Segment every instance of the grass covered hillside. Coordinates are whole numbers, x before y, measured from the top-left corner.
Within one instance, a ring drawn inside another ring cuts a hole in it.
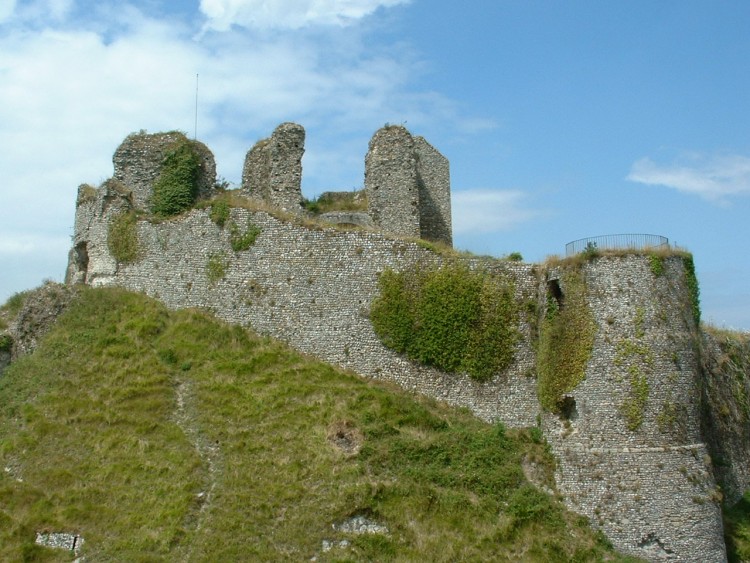
[[[582,519],[564,510],[559,502],[527,481],[525,474],[551,488],[552,460],[536,430],[514,431],[482,423],[469,414],[362,379],[299,355],[281,344],[222,323],[201,311],[170,312],[153,299],[115,289],[84,289],[33,353],[12,364],[0,379],[0,561],[72,561],[72,552],[36,545],[37,533],[72,533],[85,539],[80,554],[90,561],[622,561]]]

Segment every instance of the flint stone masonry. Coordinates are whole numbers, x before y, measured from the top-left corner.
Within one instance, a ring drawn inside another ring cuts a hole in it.
[[[370,141],[365,163],[365,188],[368,199],[368,211],[375,224],[383,230],[403,236],[420,238],[452,245],[449,162],[422,137],[413,138],[406,128],[399,126],[386,126],[375,133]]]
[[[294,123],[283,123],[276,128],[270,138],[259,141],[246,155],[242,176],[242,192],[249,196],[266,202],[289,212],[298,213],[302,212],[302,198],[301,187],[302,165],[301,161],[304,151],[305,131],[303,127]]]
[[[114,171],[114,178],[132,191],[134,208],[144,211],[150,211],[150,201],[153,190],[153,184],[160,175],[165,157],[177,142],[186,140],[185,134],[178,132],[159,133],[151,134],[143,132],[130,134],[117,149],[113,157]],[[216,181],[216,167],[213,154],[202,142],[190,141],[201,160],[201,168],[198,181],[197,198],[206,198],[212,195]]]
[[[709,456],[700,431],[700,367],[694,338],[695,330],[682,259],[677,256],[664,259],[664,275],[653,275],[647,256],[602,257],[583,266],[589,306],[598,325],[593,350],[584,381],[568,395],[575,403],[576,416],[567,419],[544,412],[543,430],[559,462],[555,479],[568,507],[589,517],[621,551],[652,560],[725,561],[726,557],[716,485]],[[648,381],[648,394],[640,427],[630,431],[621,410],[632,401],[631,377],[636,372]],[[563,295],[566,291],[564,271],[558,278]]]
[[[723,340],[705,332],[702,336],[703,380],[703,406],[702,431],[706,439],[712,458],[716,461],[715,469],[726,503],[732,505],[741,499],[750,482],[750,407],[748,400],[750,393],[750,337],[736,340],[732,338]]]
[[[414,138],[414,148],[416,156],[420,219],[420,237],[427,240],[442,242],[452,247],[452,234],[450,182],[449,161],[421,136]]]
[[[377,278],[386,267],[401,270],[420,263],[440,263],[441,257],[415,244],[374,232],[340,231],[329,227],[315,230],[280,220],[267,213],[234,208],[229,219],[239,225],[253,224],[262,231],[249,251],[232,252],[228,231],[211,222],[207,210],[193,210],[178,220],[156,224],[138,221],[138,233],[142,248],[142,258],[134,264],[117,264],[106,246],[84,237],[106,235],[106,223],[113,212],[108,207],[101,219],[93,217],[102,206],[99,199],[79,206],[82,229],[76,235],[74,246],[88,239],[89,270],[84,275],[92,286],[117,285],[158,298],[171,308],[206,307],[223,319],[280,339],[300,350],[368,377],[393,381],[404,387],[455,405],[466,405],[486,421],[500,420],[513,427],[534,425],[539,409],[535,396],[535,381],[531,375],[535,361],[528,318],[518,327],[523,337],[517,345],[515,363],[489,383],[479,384],[465,375],[448,374],[413,363],[383,346],[374,331],[368,317],[370,304],[378,294]],[[509,276],[514,282],[519,300],[532,299],[538,289],[533,265],[509,262],[500,262],[486,266],[496,275]],[[210,256],[222,255],[228,263],[226,277],[213,285],[205,271]]]
[[[375,133],[370,141],[365,163],[365,187],[368,199],[368,210],[375,224],[385,231],[408,237],[420,237],[419,200],[419,188],[414,141],[411,135],[403,126],[386,126]]]

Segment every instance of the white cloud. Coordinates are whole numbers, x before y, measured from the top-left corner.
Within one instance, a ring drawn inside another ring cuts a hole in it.
[[[195,108],[195,75],[200,73],[198,136],[215,152],[219,174],[238,181],[245,151],[282,121],[298,121],[309,130],[304,182],[316,190],[348,189],[361,184],[368,137],[385,122],[406,122],[419,135],[435,123],[440,130],[461,129],[464,118],[456,105],[440,95],[414,87],[420,67],[408,47],[374,44],[359,26],[324,28],[313,34],[284,31],[257,37],[240,28],[194,38],[203,18],[196,11],[193,21],[157,18],[126,4],[100,3],[82,19],[64,16],[73,4],[68,0],[42,0],[19,4],[0,34],[0,168],[3,172],[0,213],[0,254],[24,264],[24,269],[49,276],[63,275],[73,222],[76,187],[83,182],[98,184],[112,174],[111,154],[128,133],[142,129],[153,131],[179,129],[192,134]],[[399,3],[374,0],[312,4],[310,22],[360,16],[379,7]],[[8,287],[15,275],[0,275],[0,294],[24,288]],[[290,12],[302,5],[286,4]]]
[[[465,234],[484,234],[510,230],[529,220],[542,216],[545,212],[538,210],[531,209],[525,206],[525,194],[517,190],[504,190],[474,189],[456,192],[452,193],[452,222],[454,233],[458,235]]]
[[[633,164],[627,178],[631,181],[651,185],[661,185],[686,193],[697,195],[710,201],[721,203],[726,202],[729,196],[750,194],[750,158],[740,155],[729,155],[709,156],[694,154],[685,157],[679,162],[669,165],[660,165],[647,158],[640,159]]]
[[[381,7],[389,7],[409,2],[409,0],[234,0],[201,0],[200,9],[208,19],[207,28],[224,32],[233,25],[259,29],[298,29],[311,25],[329,25],[344,26],[368,16]]]

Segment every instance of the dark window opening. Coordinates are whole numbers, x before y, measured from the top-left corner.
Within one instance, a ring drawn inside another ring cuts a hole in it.
[[[75,263],[77,271],[81,274],[80,282],[86,283],[87,279],[87,274],[89,261],[89,257],[87,249],[87,242],[80,242],[75,247]]]
[[[565,395],[560,401],[560,415],[561,419],[569,421],[574,421],[578,419],[578,413],[574,397]]]
[[[548,290],[549,293],[555,300],[557,302],[558,308],[562,309],[564,302],[564,295],[561,289],[558,279],[552,279],[547,282]]]

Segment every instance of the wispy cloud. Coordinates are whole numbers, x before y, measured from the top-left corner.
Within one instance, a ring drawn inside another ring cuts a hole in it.
[[[627,178],[631,181],[649,185],[660,185],[698,196],[716,203],[726,203],[731,196],[750,194],[750,158],[742,155],[727,155],[709,156],[697,154],[690,154],[671,164],[657,164],[649,158],[641,158],[633,164]]]
[[[520,190],[511,190],[472,189],[463,191],[454,192],[452,196],[452,221],[454,233],[459,234],[484,234],[511,230],[523,223],[545,215],[545,211],[528,207],[526,203],[526,195]]]
[[[371,14],[381,7],[389,7],[410,2],[410,0],[276,0],[272,3],[265,0],[201,0],[200,10],[208,19],[206,27],[213,30],[224,31],[235,25],[258,29],[298,29],[313,25],[325,25],[346,26]]]

